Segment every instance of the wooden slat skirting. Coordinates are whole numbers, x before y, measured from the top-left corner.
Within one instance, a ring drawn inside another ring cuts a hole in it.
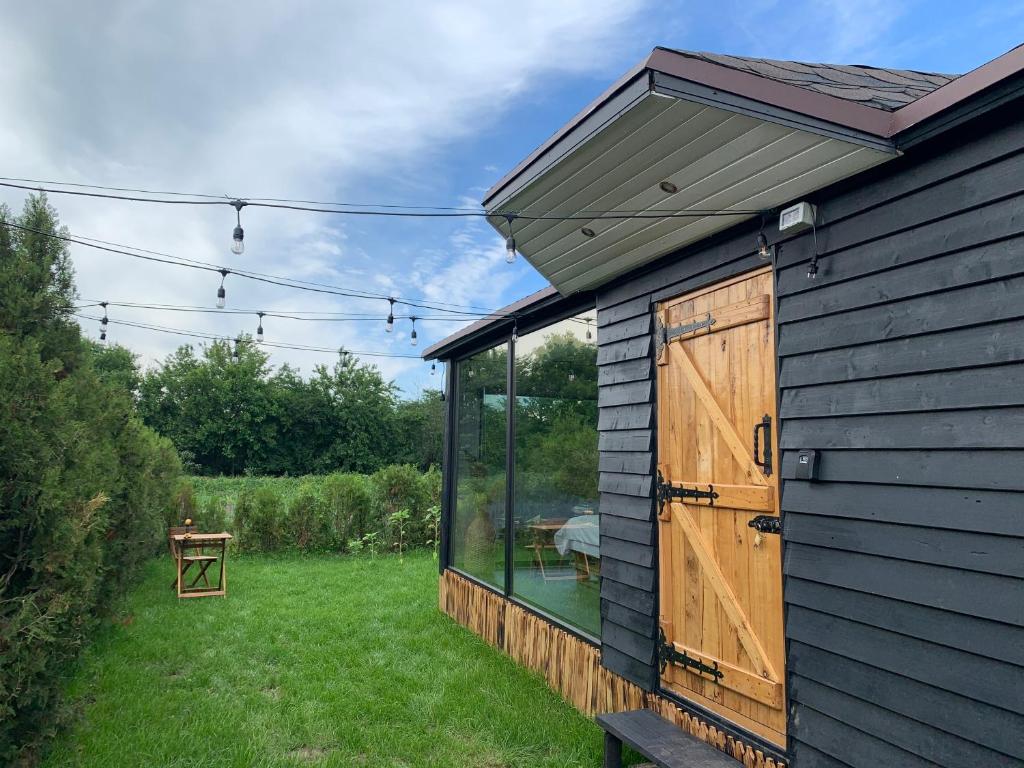
[[[439,589],[439,609],[496,648],[506,653],[518,663],[542,675],[550,687],[586,716],[644,708],[649,709],[696,737],[734,757],[747,768],[785,768],[785,765],[682,710],[669,700],[641,688],[602,667],[599,649],[496,594],[446,569],[441,575]]]

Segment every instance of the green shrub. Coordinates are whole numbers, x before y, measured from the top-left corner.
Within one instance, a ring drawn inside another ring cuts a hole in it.
[[[199,530],[205,532],[216,532],[231,531],[233,527],[229,524],[227,510],[227,502],[223,497],[215,496],[209,496],[205,500],[196,520],[196,524]]]
[[[196,520],[198,507],[194,485],[189,478],[181,478],[176,488],[172,505],[168,511],[170,513],[166,522],[168,526],[181,526],[187,518]]]
[[[360,539],[367,532],[371,514],[372,494],[370,482],[366,476],[349,473],[335,473],[322,478],[320,497],[324,518],[327,522],[329,539],[328,548],[341,551],[350,539]]]
[[[284,522],[284,535],[288,545],[302,551],[330,551],[333,547],[332,527],[316,486],[313,482],[306,482],[292,499],[288,506]]]
[[[285,543],[284,526],[284,510],[280,497],[275,489],[269,485],[261,485],[252,490],[246,488],[239,494],[238,505],[235,515],[235,527],[238,538],[238,547],[241,551],[256,552],[271,552],[284,548]]]
[[[194,489],[194,519],[201,530],[228,530],[236,535],[236,545],[240,551],[267,552],[287,549],[328,552],[397,550],[400,537],[403,549],[433,547],[437,536],[435,522],[429,510],[440,505],[441,474],[436,469],[423,474],[410,464],[385,467],[372,476],[344,473],[296,478],[225,477],[221,478],[192,477],[189,482]],[[175,503],[180,505],[189,492],[180,490]],[[408,518],[395,516],[408,509]]]

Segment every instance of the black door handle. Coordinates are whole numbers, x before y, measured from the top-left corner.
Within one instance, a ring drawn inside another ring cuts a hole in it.
[[[753,432],[753,458],[756,465],[761,468],[765,476],[771,476],[772,472],[772,446],[771,417],[766,414],[759,423],[755,424]],[[763,458],[761,452],[759,444],[759,434],[763,429],[764,435]]]

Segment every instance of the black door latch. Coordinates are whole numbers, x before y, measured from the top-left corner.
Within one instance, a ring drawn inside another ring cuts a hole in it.
[[[763,534],[782,534],[782,525],[780,517],[771,515],[759,515],[748,521],[748,526]]]

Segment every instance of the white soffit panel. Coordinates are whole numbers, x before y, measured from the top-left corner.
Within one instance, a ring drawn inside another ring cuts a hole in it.
[[[757,215],[746,212],[776,207],[892,158],[893,154],[848,141],[677,98],[651,93],[550,167],[511,198],[493,201],[489,208],[527,215],[584,216],[570,221],[519,219],[514,230],[518,250],[563,294],[593,288],[657,258]],[[665,218],[657,213],[690,211],[739,211],[734,214]],[[601,211],[642,212],[650,218],[599,218]],[[658,186],[666,180],[679,189],[669,195]],[[493,217],[492,224],[507,233],[506,220]],[[581,233],[584,226],[596,232],[593,238]]]

